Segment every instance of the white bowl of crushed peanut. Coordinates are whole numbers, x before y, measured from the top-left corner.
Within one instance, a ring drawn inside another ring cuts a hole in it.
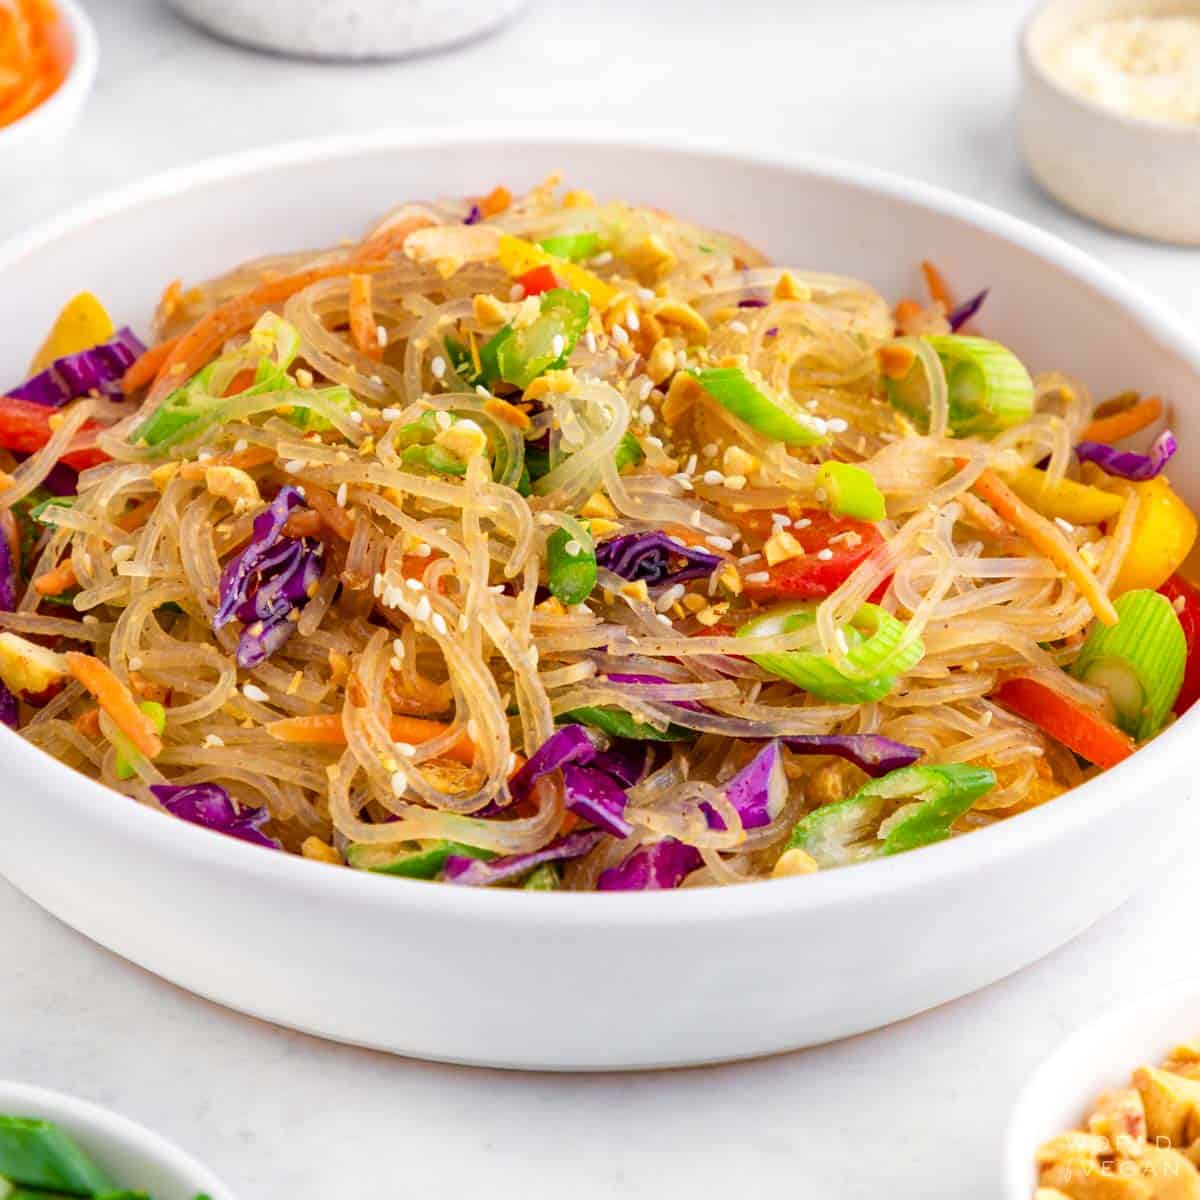
[[[1196,980],[1112,1013],[1071,1036],[1041,1065],[1020,1094],[1005,1134],[1004,1197],[1014,1200],[1200,1200],[1200,980]]]

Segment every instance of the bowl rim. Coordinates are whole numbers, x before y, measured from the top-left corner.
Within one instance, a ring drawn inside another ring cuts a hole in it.
[[[1041,0],[1023,21],[1019,36],[1020,58],[1027,73],[1086,118],[1122,127],[1127,131],[1144,137],[1154,134],[1173,139],[1200,141],[1200,124],[1162,121],[1125,112],[1102,104],[1069,88],[1048,70],[1033,45],[1038,26],[1057,8],[1064,8],[1078,0]],[[1200,17],[1200,4],[1195,0],[1178,0],[1179,4],[1195,6],[1196,15]]]
[[[13,1115],[37,1117],[65,1125],[69,1132],[83,1131],[106,1143],[123,1143],[148,1161],[168,1166],[187,1178],[187,1186],[216,1200],[235,1200],[234,1194],[210,1169],[176,1144],[147,1126],[103,1105],[68,1094],[18,1080],[0,1079],[0,1103],[7,1108],[28,1104],[31,1110]]]
[[[666,896],[647,892],[560,892],[548,903],[523,890],[456,887],[327,866],[292,854],[272,853],[134,803],[110,803],[117,793],[71,769],[5,727],[0,738],[20,770],[47,778],[46,788],[68,805],[81,823],[101,822],[111,835],[141,843],[150,852],[239,881],[322,894],[332,902],[502,924],[517,916],[550,925],[645,926],[667,929],[688,925],[740,924],[746,917],[772,915],[801,906],[820,910],[959,880],[1101,819],[1124,802],[1135,770],[1148,777],[1140,790],[1146,790],[1189,756],[1188,737],[1200,732],[1199,705],[1128,760],[1035,810],[919,851],[811,876],[759,881],[750,886],[679,888]],[[942,188],[868,166],[776,148],[748,147],[733,139],[696,138],[650,129],[620,136],[541,123],[534,129],[495,122],[481,122],[450,129],[432,126],[308,139],[203,160],[109,191],[0,244],[0,273],[54,241],[106,218],[204,187],[319,161],[326,163],[377,153],[503,143],[515,148],[564,146],[706,157],[725,167],[754,164],[854,187],[955,219],[1030,252],[1100,293],[1174,350],[1200,374],[1200,338],[1184,320],[1118,272],[1057,237],[1005,213]]]
[[[1083,1046],[1112,1043],[1114,1035],[1133,1026],[1153,1021],[1161,1011],[1186,1004],[1200,1006],[1200,976],[1179,980],[1101,1014],[1064,1037],[1043,1056],[1027,1077],[1011,1107],[1002,1142],[1002,1175],[1005,1200],[1029,1200],[1029,1177],[1037,1147],[1022,1143],[1022,1127],[1027,1111],[1033,1107],[1062,1063],[1074,1058]],[[1144,1063],[1113,1062],[1111,1086],[1118,1087],[1127,1082],[1129,1074]],[[1170,1045],[1185,1040],[1186,1032],[1164,1033],[1164,1045]],[[1095,1096],[1079,1092],[1081,1119],[1089,1100]]]
[[[0,128],[0,154],[10,147],[38,136],[61,113],[69,111],[72,106],[82,106],[95,81],[99,63],[99,43],[94,25],[78,0],[54,0],[55,6],[65,19],[71,34],[72,59],[66,76],[54,92],[34,108],[11,124]]]

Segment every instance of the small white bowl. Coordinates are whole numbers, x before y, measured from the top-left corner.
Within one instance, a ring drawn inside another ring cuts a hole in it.
[[[493,31],[523,8],[528,0],[170,0],[179,11],[203,27],[229,39],[279,53],[311,57],[366,59],[399,57],[451,46]]]
[[[1056,80],[1045,65],[1045,54],[1076,28],[1105,19],[1156,14],[1200,14],[1200,0],[1048,0],[1029,19],[1021,38],[1022,91],[1019,109],[1020,136],[1027,163],[1041,185],[1064,205],[1106,226],[1153,239],[1182,244],[1200,244],[1200,126],[1130,117],[1072,92]]]
[[[1137,1003],[1108,1014],[1069,1037],[1037,1069],[1019,1095],[1006,1131],[1004,1151],[1004,1200],[1031,1200],[1037,1183],[1036,1148],[1056,1134],[1080,1127],[1098,1094],[1109,1088],[1128,1086],[1132,1072],[1142,1065],[1158,1065],[1175,1045],[1200,1036],[1200,979],[1155,993]]]
[[[176,1146],[150,1130],[105,1108],[56,1092],[14,1081],[0,1081],[0,1114],[50,1120],[65,1129],[116,1184],[129,1189],[145,1191],[157,1200],[192,1200],[202,1193],[214,1200],[236,1200],[232,1192],[207,1169]]]
[[[12,124],[0,128],[0,180],[18,180],[48,161],[60,147],[79,120],[96,78],[99,56],[97,36],[90,19],[76,0],[56,0],[56,6],[62,16],[70,63],[66,76],[56,91],[35,108]]]

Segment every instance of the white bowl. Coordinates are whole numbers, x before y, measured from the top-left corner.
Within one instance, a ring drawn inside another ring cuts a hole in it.
[[[0,127],[0,180],[18,181],[52,160],[80,118],[95,81],[99,58],[97,38],[91,21],[77,0],[55,0],[63,19],[70,63],[67,75],[56,91],[37,107],[13,124]]]
[[[1129,1086],[1131,1073],[1139,1066],[1159,1064],[1176,1044],[1200,1037],[1200,981],[1194,980],[1154,994],[1137,1003],[1108,1014],[1067,1038],[1037,1069],[1019,1095],[1005,1134],[1004,1159],[1004,1200],[1031,1200],[1037,1183],[1036,1148],[1056,1134],[1081,1127],[1098,1095],[1106,1089]]]
[[[494,30],[524,7],[529,0],[169,0],[182,13],[211,31],[236,41],[276,52],[306,56],[360,59],[384,58],[425,52],[466,41]]]
[[[206,1194],[213,1200],[235,1200],[232,1192],[205,1167],[176,1146],[145,1127],[100,1106],[53,1091],[14,1081],[0,1081],[0,1114],[47,1120],[60,1125],[116,1184],[132,1190],[148,1192],[156,1200],[193,1200],[198,1194]]]
[[[1020,135],[1026,160],[1036,179],[1062,204],[1104,225],[1157,240],[1200,245],[1200,127],[1181,123],[1171,124],[1123,114],[1068,90],[1044,66],[1044,55],[1073,30],[1098,20],[1161,13],[1200,15],[1200,0],[1047,0],[1028,21],[1021,40],[1022,90],[1019,108]]]
[[[1036,811],[949,843],[861,867],[734,888],[650,894],[489,892],[356,873],[254,848],[127,802],[60,765],[5,730],[0,871],[37,902],[105,946],[193,991],[258,1016],[337,1039],[429,1058],[531,1068],[603,1068],[687,1064],[764,1054],[875,1028],[976,989],[1046,954],[1122,902],[1196,825],[1196,808],[1183,802],[1200,713],[1192,713],[1126,764]],[[468,133],[376,136],[272,150],[175,172],[100,200],[0,248],[0,275],[23,302],[9,313],[0,350],[0,380],[15,376],[64,299],[85,280],[121,319],[143,329],[165,278],[200,279],[249,257],[359,234],[391,203],[416,197],[477,192],[499,181],[521,189],[561,166],[572,184],[678,211],[717,228],[738,229],[781,260],[863,277],[894,298],[915,287],[915,259],[936,259],[964,292],[991,284],[986,326],[1039,370],[1059,366],[1108,392],[1138,386],[1184,402],[1200,389],[1200,347],[1191,331],[1115,274],[1065,244],[1017,221],[943,192],[866,169],[783,155],[598,140],[488,128]],[[1183,493],[1200,505],[1200,476],[1186,447],[1200,445],[1200,408],[1179,411]]]

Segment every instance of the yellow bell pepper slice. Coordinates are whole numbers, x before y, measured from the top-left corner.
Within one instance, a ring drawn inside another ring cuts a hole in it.
[[[1130,547],[1112,590],[1114,595],[1141,588],[1157,590],[1173,575],[1188,556],[1197,538],[1199,526],[1196,517],[1162,475],[1144,482],[1125,485],[1138,495],[1139,503]]]
[[[1124,501],[1120,495],[1065,478],[1056,485],[1049,486],[1045,472],[1035,467],[1027,466],[1005,473],[1003,477],[1013,491],[1028,505],[1049,519],[1061,519],[1077,525],[1095,525],[1113,518],[1122,508]]]
[[[110,339],[115,332],[112,320],[100,301],[91,292],[82,292],[71,299],[61,311],[31,364],[29,374],[35,375],[46,369],[57,359],[90,349]]]
[[[511,276],[519,276],[539,266],[548,265],[562,282],[572,289],[585,292],[596,307],[603,311],[619,294],[618,290],[593,273],[575,264],[551,254],[534,244],[510,235],[501,235],[498,254],[501,265]]]

